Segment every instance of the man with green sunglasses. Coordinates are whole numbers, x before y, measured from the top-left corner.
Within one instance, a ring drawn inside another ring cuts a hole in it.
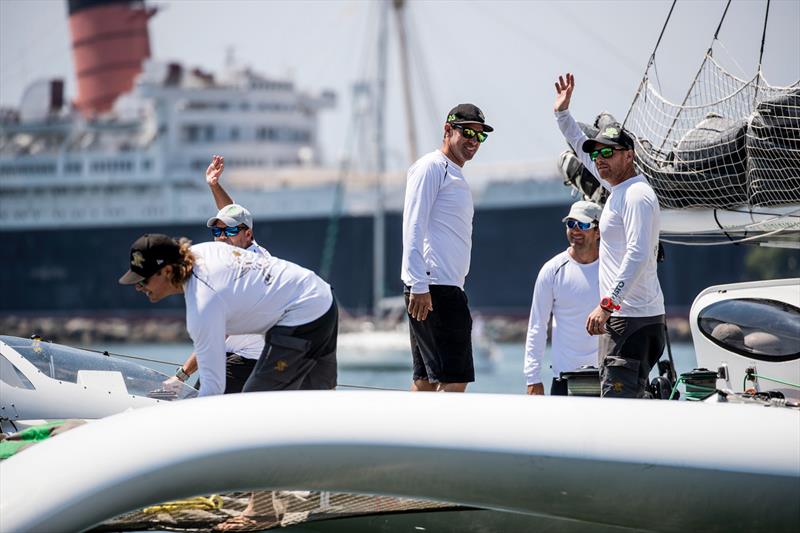
[[[619,123],[606,124],[592,140],[584,134],[569,112],[569,105],[575,85],[574,76],[569,72],[555,83],[557,94],[554,109],[559,128],[584,165],[611,194],[606,202],[600,220],[599,285],[601,300],[587,318],[585,326],[589,335],[600,335],[598,354],[603,397],[643,398],[651,369],[661,356],[665,343],[664,300],[657,274],[657,261],[660,215],[658,199],[644,175],[637,172],[634,162],[635,146],[633,139]]]
[[[485,123],[483,112],[474,104],[459,104],[448,113],[443,129],[443,141],[440,148],[424,156],[412,165],[408,172],[403,215],[403,249],[401,271],[410,325],[413,368],[412,391],[464,392],[468,383],[474,381],[471,334],[472,320],[463,286],[469,269],[472,237],[473,201],[469,186],[461,168],[475,156],[493,128]]]

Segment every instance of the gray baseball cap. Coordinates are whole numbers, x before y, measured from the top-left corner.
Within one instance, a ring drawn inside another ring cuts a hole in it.
[[[566,222],[568,219],[572,219],[587,223],[599,221],[602,211],[602,207],[599,205],[593,202],[581,200],[573,203],[567,216],[562,219],[562,222]]]
[[[238,204],[230,204],[220,209],[215,217],[210,218],[207,222],[207,227],[214,227],[217,221],[220,221],[229,227],[235,227],[240,225],[244,225],[251,229],[253,228],[253,218],[250,212],[245,208]]]

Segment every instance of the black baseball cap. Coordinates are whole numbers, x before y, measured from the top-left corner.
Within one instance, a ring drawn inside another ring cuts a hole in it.
[[[492,127],[485,123],[484,113],[475,105],[466,103],[468,104],[460,104],[451,109],[447,117],[447,123],[454,124],[479,123],[483,125],[483,131],[488,133],[494,130]]]
[[[595,148],[595,143],[611,146],[619,146],[628,149],[634,149],[634,141],[618,122],[614,122],[603,127],[593,139],[589,139],[584,142],[581,149],[586,153],[592,152]]]
[[[144,234],[133,243],[130,250],[130,269],[119,279],[119,283],[125,285],[132,285],[150,277],[168,264],[174,264],[180,261],[180,245],[171,237],[161,234]]]

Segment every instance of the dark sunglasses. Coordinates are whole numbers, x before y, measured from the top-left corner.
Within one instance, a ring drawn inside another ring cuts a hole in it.
[[[239,234],[241,230],[246,228],[241,227],[241,226],[220,228],[215,226],[211,228],[212,235],[216,238],[221,236],[224,233],[226,237],[233,237]]]
[[[136,285],[140,287],[141,288],[145,288],[148,283],[150,279],[157,275],[160,275],[161,269],[158,270],[158,271],[143,279],[137,282]]]
[[[606,147],[598,150],[594,150],[589,154],[592,161],[594,161],[599,157],[597,156],[601,156],[605,159],[608,159],[612,157],[614,151],[624,151],[624,149],[616,148]]]
[[[476,131],[470,128],[467,128],[461,125],[453,124],[452,123],[452,127],[459,129],[462,133],[465,138],[470,139],[477,137],[478,142],[482,143],[486,141],[488,137],[488,133],[480,132]]]
[[[571,229],[577,228],[583,231],[587,231],[596,225],[595,222],[582,222],[572,219],[568,219],[566,222],[566,228]]]

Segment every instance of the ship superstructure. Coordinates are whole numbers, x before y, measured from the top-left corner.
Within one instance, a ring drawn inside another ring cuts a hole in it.
[[[310,92],[297,89],[291,80],[274,78],[232,63],[219,74],[151,58],[146,24],[153,11],[139,0],[68,0],[78,87],[77,100],[68,103],[62,80],[40,80],[29,86],[18,109],[0,110],[0,232],[4,240],[5,274],[0,280],[2,313],[82,312],[153,312],[146,300],[116,285],[130,242],[146,231],[189,237],[196,242],[211,240],[204,223],[216,210],[203,175],[212,153],[226,156],[225,184],[234,199],[247,206],[255,216],[256,239],[275,254],[321,272],[330,280],[343,307],[353,312],[369,312],[375,307],[374,257],[382,255],[386,266],[382,276],[385,297],[400,294],[401,215],[406,173],[370,171],[369,164],[326,166],[318,134],[320,113],[336,105],[337,95],[329,91]],[[560,221],[573,198],[564,186],[554,159],[537,163],[493,165],[470,164],[468,175],[475,203],[472,268],[466,286],[475,307],[486,312],[527,313],[533,281],[540,265],[566,245]],[[673,302],[689,303],[698,287],[687,286]],[[385,252],[375,254],[374,226],[384,235]],[[183,305],[178,298],[159,307],[173,312]],[[377,205],[386,215],[382,233],[376,224]],[[698,273],[696,283],[706,285],[718,280]],[[701,262],[692,268],[708,270]],[[115,23],[129,21],[127,29]]]

